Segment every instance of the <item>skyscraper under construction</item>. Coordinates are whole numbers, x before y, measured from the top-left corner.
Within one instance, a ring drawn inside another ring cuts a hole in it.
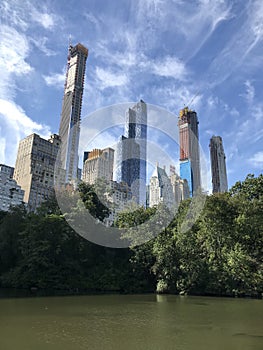
[[[64,172],[63,179],[65,183],[74,181],[77,177],[78,171],[78,152],[80,129],[80,125],[82,101],[85,73],[86,62],[88,55],[88,49],[79,43],[75,46],[69,45],[66,78],[64,89],[64,93],[61,116],[59,132],[61,139],[61,167]]]
[[[187,180],[189,186],[190,196],[193,196],[201,188],[200,169],[199,139],[198,128],[198,124],[199,124],[196,112],[189,109],[186,107],[180,111],[178,122],[179,129],[180,151],[180,177]]]

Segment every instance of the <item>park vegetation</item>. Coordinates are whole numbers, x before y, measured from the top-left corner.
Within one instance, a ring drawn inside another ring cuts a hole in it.
[[[0,288],[12,288],[67,291],[69,293],[103,292],[136,293],[152,292],[197,295],[238,296],[246,296],[261,297],[263,292],[263,175],[256,177],[249,175],[244,181],[236,183],[228,192],[206,196],[205,203],[201,213],[187,229],[182,229],[182,223],[188,220],[192,199],[184,200],[180,205],[171,222],[154,238],[143,244],[136,245],[136,241],[128,248],[123,249],[104,247],[90,242],[79,235],[72,229],[61,212],[54,197],[43,204],[36,213],[27,213],[24,207],[14,207],[8,212],[0,212]],[[101,220],[109,214],[107,208],[99,201],[93,186],[82,184],[79,189],[82,201],[93,216]],[[129,236],[129,228],[147,221],[156,212],[157,208],[145,209],[141,207],[129,212],[122,212],[115,223],[116,227],[126,227]]]

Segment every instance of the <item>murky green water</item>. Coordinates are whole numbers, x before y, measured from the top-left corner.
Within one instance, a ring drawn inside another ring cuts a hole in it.
[[[178,350],[182,349],[187,350],[263,350],[263,300],[167,296],[143,295],[101,295],[95,296],[58,297],[11,299],[0,299],[0,350],[7,350],[76,350],[80,349],[99,350]]]

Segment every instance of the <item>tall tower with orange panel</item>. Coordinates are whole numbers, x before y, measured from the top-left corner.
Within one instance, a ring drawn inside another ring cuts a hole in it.
[[[198,130],[198,124],[199,124],[196,112],[191,110],[187,107],[186,107],[180,111],[178,122],[179,131],[180,153],[180,177],[187,180],[189,186],[190,196],[192,196],[201,188],[200,165],[199,137]]]

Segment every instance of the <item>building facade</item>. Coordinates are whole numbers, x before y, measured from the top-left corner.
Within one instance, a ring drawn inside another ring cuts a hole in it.
[[[84,157],[85,160],[83,165],[82,180],[90,184],[94,184],[97,179],[105,179],[107,182],[113,179],[114,154],[114,149],[110,148],[106,148],[102,150],[100,149],[94,149],[90,152],[85,152]]]
[[[172,208],[175,204],[175,198],[173,193],[172,186],[171,182],[165,170],[165,168],[160,168],[157,164],[153,174],[150,179],[149,186],[149,207],[152,207],[159,204],[160,203],[162,203],[169,208]]]
[[[222,138],[219,136],[213,136],[210,140],[210,145],[209,143],[210,151],[211,168],[212,178],[212,189],[213,193],[224,192],[228,191],[228,186],[226,166],[226,159],[223,146]]]
[[[14,168],[6,165],[0,164],[0,210],[4,211],[8,211],[10,208],[10,206],[17,206],[23,204],[24,192],[21,188],[13,178]]]
[[[147,151],[147,107],[144,101],[140,100],[137,104],[130,108],[126,111],[124,136],[121,137],[118,143],[117,150],[118,157],[117,158],[117,169],[118,174],[117,177],[119,182],[126,182],[131,189],[134,197],[137,198],[137,203],[146,206],[146,173]]]
[[[190,195],[191,197],[201,189],[200,162],[199,137],[198,128],[198,124],[199,124],[196,112],[191,110],[186,107],[180,111],[178,121],[179,131],[180,153],[180,176],[182,179],[186,179],[189,187]]]
[[[105,192],[105,196],[107,200],[110,213],[108,217],[104,219],[104,222],[106,226],[111,226],[117,218],[119,213],[127,208],[127,207],[132,200],[132,193],[130,187],[125,183],[119,183],[115,181],[109,181],[107,185],[107,191]]]
[[[133,138],[129,139],[124,136],[121,136],[117,144],[117,166],[116,164],[117,172],[117,180],[120,184],[122,182],[127,184],[131,189],[134,198],[136,203],[139,203],[140,197],[140,147]]]
[[[182,179],[178,174],[175,173],[170,175],[170,179],[175,200],[175,204],[178,206],[181,201],[186,199],[190,197],[190,195],[188,183],[186,179]]]
[[[61,138],[61,166],[65,173],[65,183],[77,180],[78,178],[78,151],[80,131],[80,125],[82,101],[85,75],[86,62],[88,55],[88,49],[79,43],[75,46],[70,45],[69,47],[67,67],[66,79],[64,89],[64,93],[61,116],[59,131],[59,134]]]
[[[55,173],[56,162],[61,143],[60,137],[54,133],[48,140],[42,138],[36,134],[32,134],[20,141],[17,156],[14,173],[14,178],[21,187],[24,192],[24,202],[27,204],[29,211],[35,211],[37,207],[54,193],[54,182],[56,174]]]

